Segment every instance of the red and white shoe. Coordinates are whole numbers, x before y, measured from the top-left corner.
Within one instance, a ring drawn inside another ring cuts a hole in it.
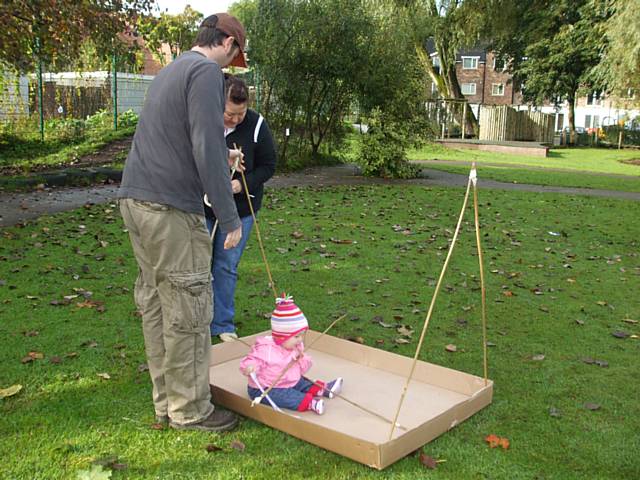
[[[321,415],[324,413],[324,400],[320,398],[314,398],[309,405],[309,410],[313,410],[316,414]]]

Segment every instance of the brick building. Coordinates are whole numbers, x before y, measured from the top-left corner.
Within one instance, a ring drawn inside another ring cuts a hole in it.
[[[517,109],[532,109],[556,115],[556,131],[568,127],[568,106],[566,102],[557,106],[550,102],[546,102],[542,105],[531,106],[524,103],[521,92],[506,69],[504,60],[499,58],[492,52],[483,47],[461,50],[456,56],[456,73],[462,92],[477,117],[481,105],[510,105]],[[633,92],[628,99],[615,99],[596,92],[578,98],[575,107],[575,126],[579,130],[615,124],[621,119],[632,119],[640,115],[640,110],[632,108],[634,103],[637,107],[638,102],[633,102]],[[434,66],[439,70],[440,64],[433,40],[429,39],[426,46]],[[438,93],[434,83],[432,86],[432,93],[437,99]]]

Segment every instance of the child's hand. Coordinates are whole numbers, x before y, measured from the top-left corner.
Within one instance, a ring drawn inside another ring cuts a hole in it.
[[[253,373],[255,372],[255,368],[253,365],[249,365],[243,369],[242,372],[245,376],[250,376],[252,372]]]

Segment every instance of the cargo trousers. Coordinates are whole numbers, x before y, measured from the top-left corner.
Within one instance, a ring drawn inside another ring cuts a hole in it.
[[[153,400],[156,416],[168,415],[173,423],[184,425],[201,422],[213,412],[209,383],[210,325],[213,310],[210,266],[211,262],[212,246],[203,215],[191,214],[166,205],[124,198],[120,200],[120,209],[139,268],[134,293],[135,303],[141,315],[147,361],[153,386]]]

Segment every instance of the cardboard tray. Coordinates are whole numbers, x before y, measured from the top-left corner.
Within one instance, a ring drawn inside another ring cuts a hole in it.
[[[313,380],[328,381],[338,376],[345,378],[341,395],[389,420],[385,421],[339,398],[325,399],[325,413],[321,417],[312,412],[274,411],[270,406],[258,405],[252,407],[247,392],[247,379],[239,371],[239,364],[250,348],[238,341],[222,343],[211,347],[210,381],[214,402],[277,429],[325,449],[378,469],[383,469],[447,431],[491,403],[494,383],[475,376],[418,360],[397,422],[405,429],[396,428],[390,440],[391,421],[395,415],[412,362],[409,358],[324,334],[308,352],[314,364],[306,376]],[[307,346],[322,334],[308,330],[305,341]],[[268,331],[242,338],[246,343],[253,344],[255,337],[269,335]]]

